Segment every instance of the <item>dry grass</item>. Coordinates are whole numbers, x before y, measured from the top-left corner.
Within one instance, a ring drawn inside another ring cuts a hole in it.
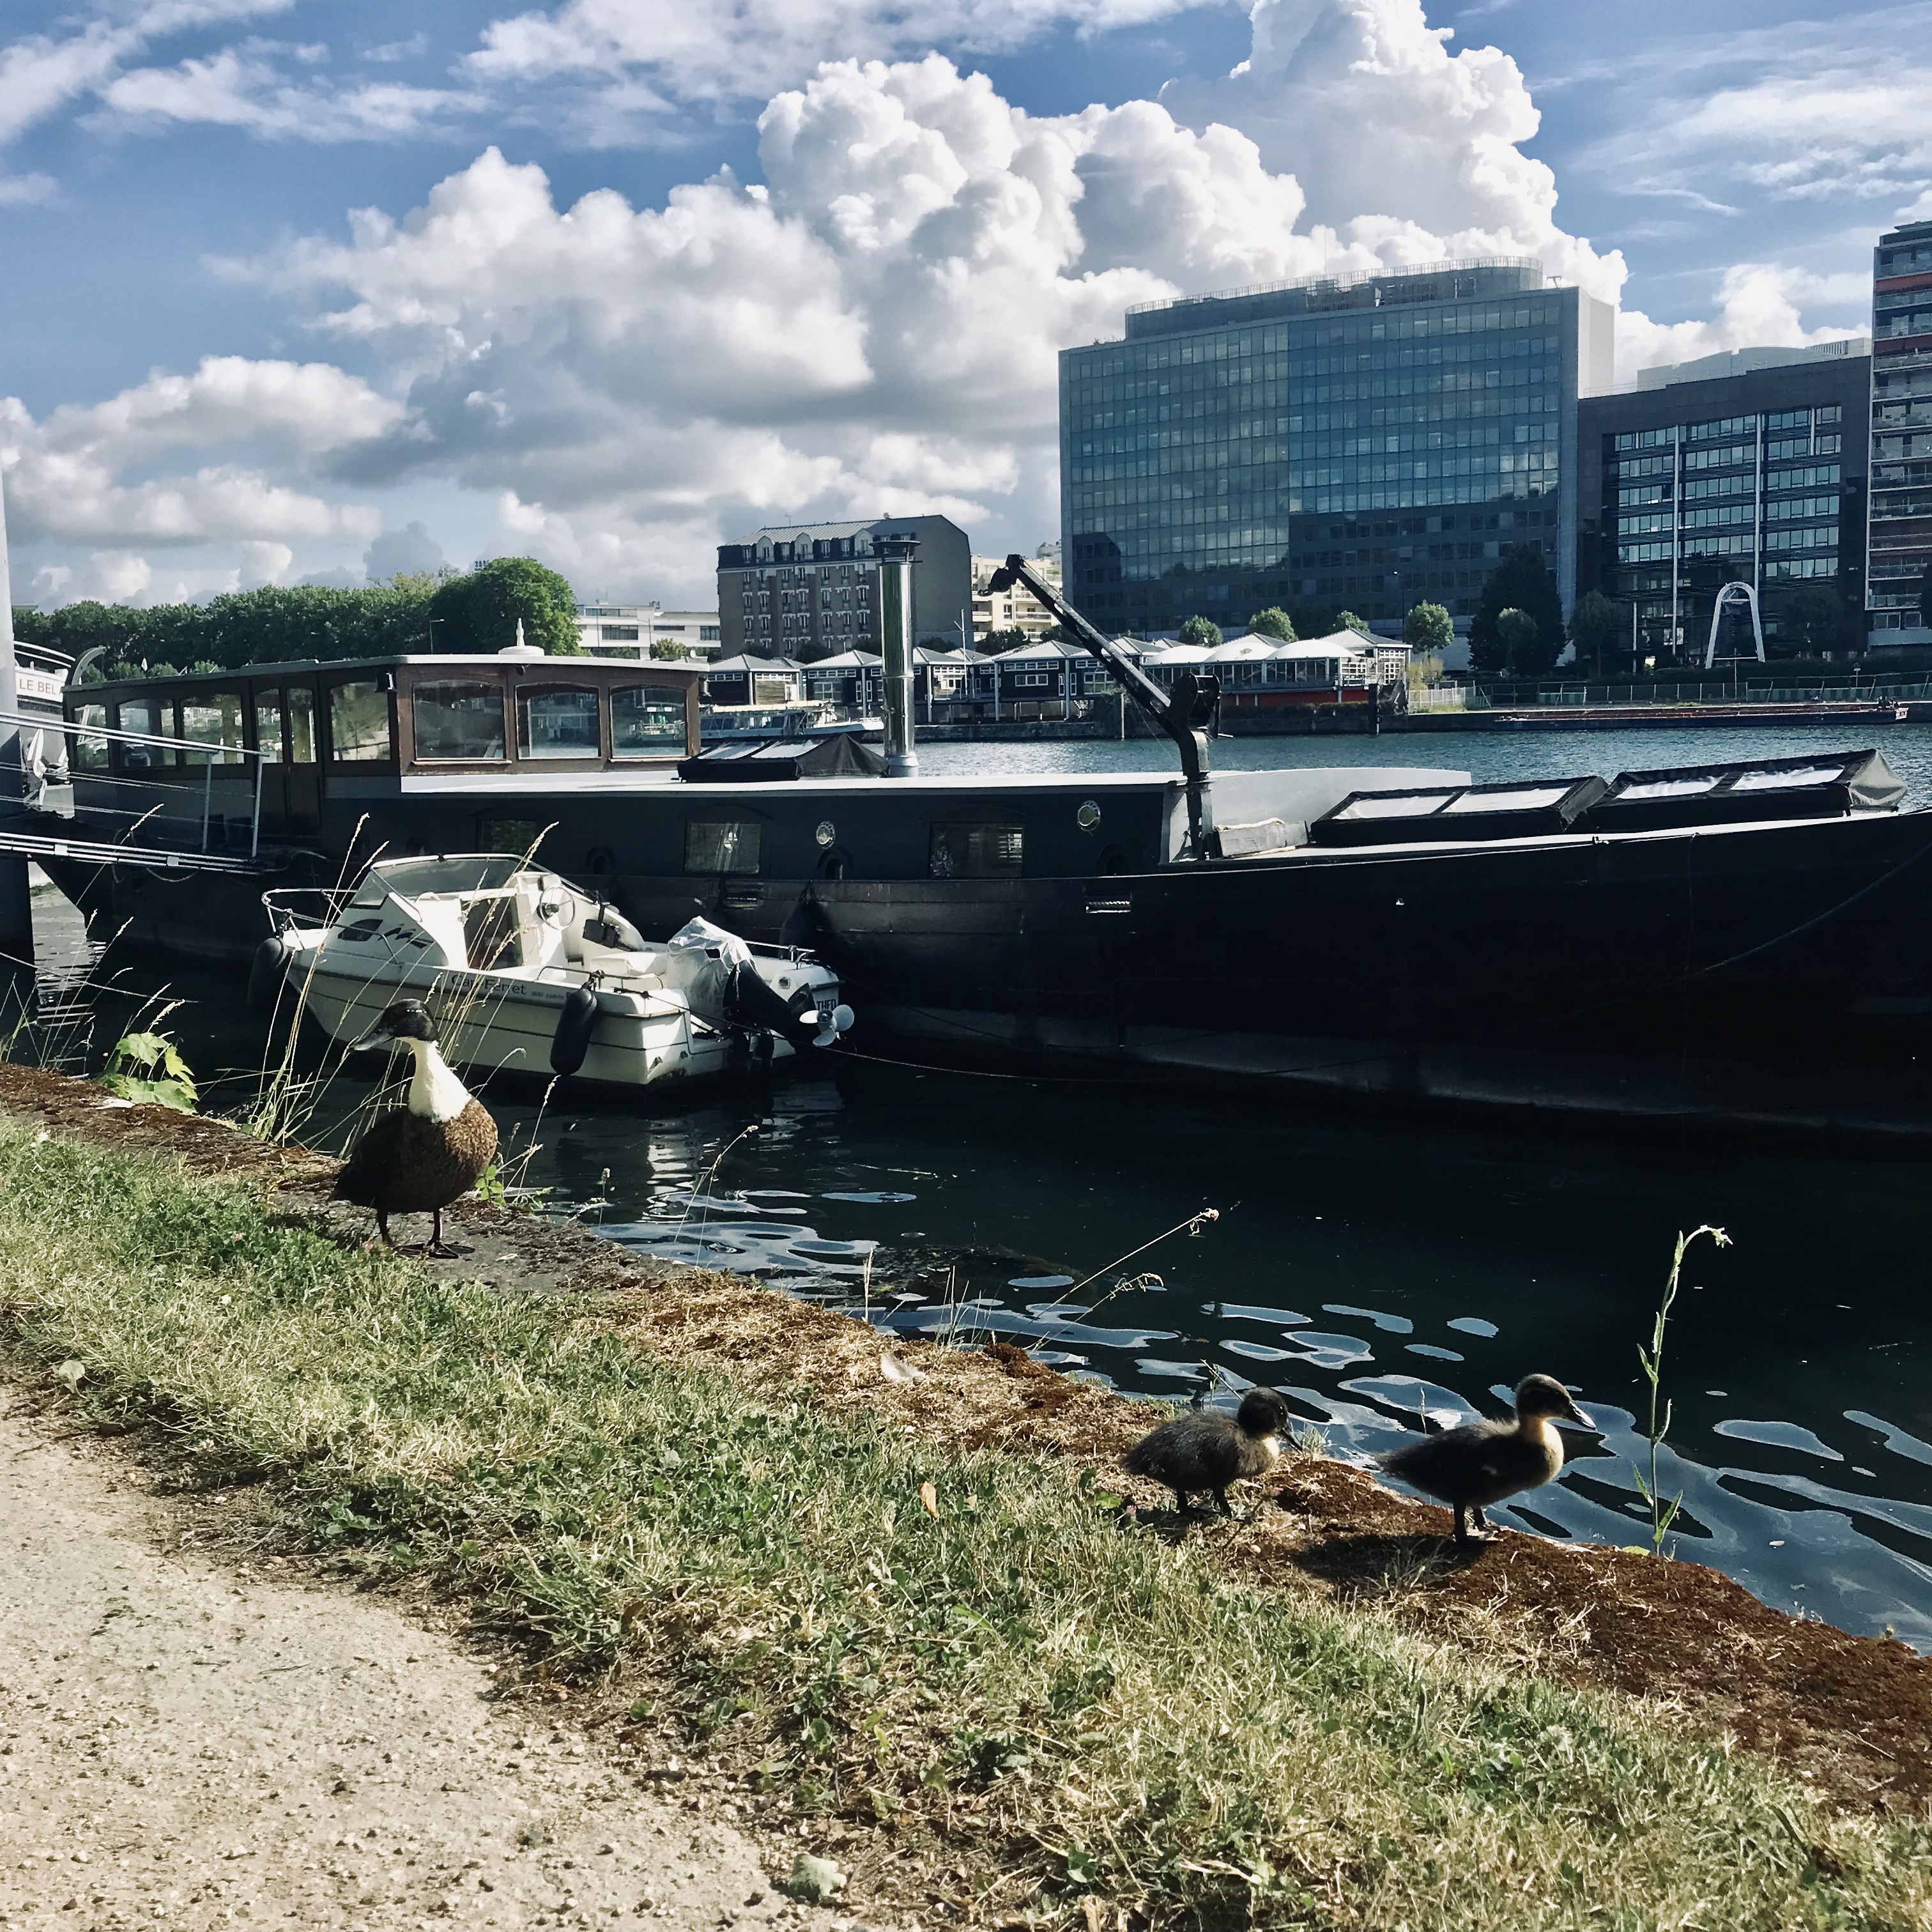
[[[1904,1818],[1833,1814],[1758,1760],[1674,1732],[1622,1696],[1563,1687],[1366,1612],[1237,1574],[1213,1540],[1154,1535],[1066,1456],[973,1438],[948,1364],[903,1394],[963,1423],[942,1432],[907,1424],[867,1378],[836,1375],[827,1318],[783,1304],[811,1373],[777,1374],[754,1326],[723,1321],[704,1351],[697,1299],[604,1297],[540,1302],[434,1279],[393,1257],[346,1254],[245,1187],[0,1126],[0,1328],[28,1360],[85,1364],[79,1398],[96,1420],[158,1430],[205,1485],[264,1482],[292,1541],[348,1552],[370,1573],[435,1580],[568,1670],[629,1678],[667,1723],[763,1782],[856,1872],[855,1905],[916,1877],[983,1918],[1059,1918],[1088,1895],[1119,1902],[1144,1922],[1436,1928],[1891,1926],[1932,1924],[1932,1838]],[[982,1358],[973,1372],[1002,1376],[1013,1419],[1071,1432],[1124,1426],[1096,1390],[1048,1399]]]

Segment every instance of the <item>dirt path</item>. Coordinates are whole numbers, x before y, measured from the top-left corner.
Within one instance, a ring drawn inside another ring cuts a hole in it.
[[[793,1906],[775,1894],[753,1845],[736,1830],[645,1796],[599,1753],[520,1703],[494,1704],[484,1665],[454,1642],[416,1628],[386,1605],[158,1548],[166,1521],[142,1472],[92,1444],[62,1441],[42,1426],[0,1412],[0,1923],[10,1928],[212,1927],[272,1922],[306,1928],[637,1924],[691,1928],[832,1915]]]

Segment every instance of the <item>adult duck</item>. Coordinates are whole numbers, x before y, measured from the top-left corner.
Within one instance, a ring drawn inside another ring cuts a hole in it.
[[[1587,1429],[1594,1426],[1558,1382],[1544,1374],[1525,1377],[1515,1390],[1515,1414],[1508,1420],[1482,1420],[1401,1446],[1377,1459],[1384,1471],[1454,1509],[1455,1542],[1461,1545],[1486,1540],[1490,1527],[1484,1513],[1487,1507],[1552,1480],[1564,1466],[1563,1447],[1552,1423],[1558,1417]]]
[[[494,1120],[441,1057],[434,1021],[421,1001],[405,999],[388,1007],[373,1028],[351,1044],[352,1052],[403,1046],[411,1052],[415,1065],[404,1105],[380,1114],[364,1133],[338,1178],[332,1196],[374,1210],[380,1239],[394,1246],[388,1223],[391,1215],[429,1213],[434,1217],[426,1254],[447,1258],[458,1252],[442,1244],[442,1210],[472,1188],[497,1153],[498,1135]]]

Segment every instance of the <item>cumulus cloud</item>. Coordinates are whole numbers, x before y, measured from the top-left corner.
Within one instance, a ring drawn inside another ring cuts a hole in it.
[[[369,574],[392,572],[410,538],[341,494],[453,482],[490,502],[497,548],[533,550],[584,584],[697,597],[708,586],[711,546],[742,526],[778,518],[940,510],[997,542],[1033,542],[1057,526],[1056,355],[1064,346],[1116,335],[1132,303],[1323,272],[1520,254],[1611,300],[1625,281],[1624,260],[1563,228],[1551,170],[1522,152],[1538,115],[1516,64],[1496,48],[1450,49],[1414,0],[1256,0],[1251,58],[1220,80],[1172,85],[1160,100],[1034,116],[944,58],[838,60],[772,94],[758,119],[758,182],[722,172],[640,208],[608,188],[560,206],[543,171],[491,149],[434,185],[418,208],[358,210],[341,236],[309,238],[230,272],[278,290],[381,378],[379,387],[329,365],[212,358],[191,376],[159,376],[102,404],[8,419],[20,516],[33,527],[117,554],[161,542],[290,543],[320,534],[366,543]],[[498,24],[470,69],[476,86],[580,72],[598,86],[723,89],[707,65],[766,57],[759,32],[808,37],[832,16],[758,0],[712,0],[683,10],[577,1]],[[1733,268],[1707,320],[1667,325],[1626,311],[1621,333],[1625,370],[1748,344],[1816,340],[1804,313],[1843,291],[1783,266]],[[220,119],[284,136],[313,104],[277,96],[292,54],[230,52],[104,83],[118,112]],[[1172,10],[1178,0],[947,0],[919,33],[988,39]],[[835,10],[860,40],[907,32],[897,12],[866,0]]]
[[[443,568],[446,561],[445,552],[420,520],[412,520],[400,530],[384,529],[364,554],[363,562],[366,578],[370,584],[385,581],[400,574],[432,574]]]
[[[324,472],[338,453],[392,430],[405,413],[404,406],[332,365],[207,357],[191,376],[159,374],[99,404],[59,406],[38,422],[16,399],[0,404],[0,463],[4,463],[10,520],[19,535],[127,548],[143,544],[196,544],[214,542],[282,543],[286,538],[374,537],[380,515],[366,506],[333,502],[295,486],[290,475]],[[209,454],[226,447],[230,460],[203,463],[186,474],[128,477],[182,451]],[[236,460],[237,446],[254,451],[255,461]]]

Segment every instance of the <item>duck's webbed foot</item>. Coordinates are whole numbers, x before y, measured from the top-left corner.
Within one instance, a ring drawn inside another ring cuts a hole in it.
[[[1454,1513],[1454,1541],[1459,1546],[1479,1546],[1490,1540],[1489,1527],[1483,1512],[1480,1508],[1468,1510],[1459,1504]],[[1478,1528],[1472,1531],[1468,1522],[1472,1517]]]
[[[447,1243],[442,1239],[442,1211],[437,1210],[434,1215],[431,1236],[422,1250],[425,1257],[434,1258],[459,1258],[472,1252],[471,1249],[458,1244]]]

